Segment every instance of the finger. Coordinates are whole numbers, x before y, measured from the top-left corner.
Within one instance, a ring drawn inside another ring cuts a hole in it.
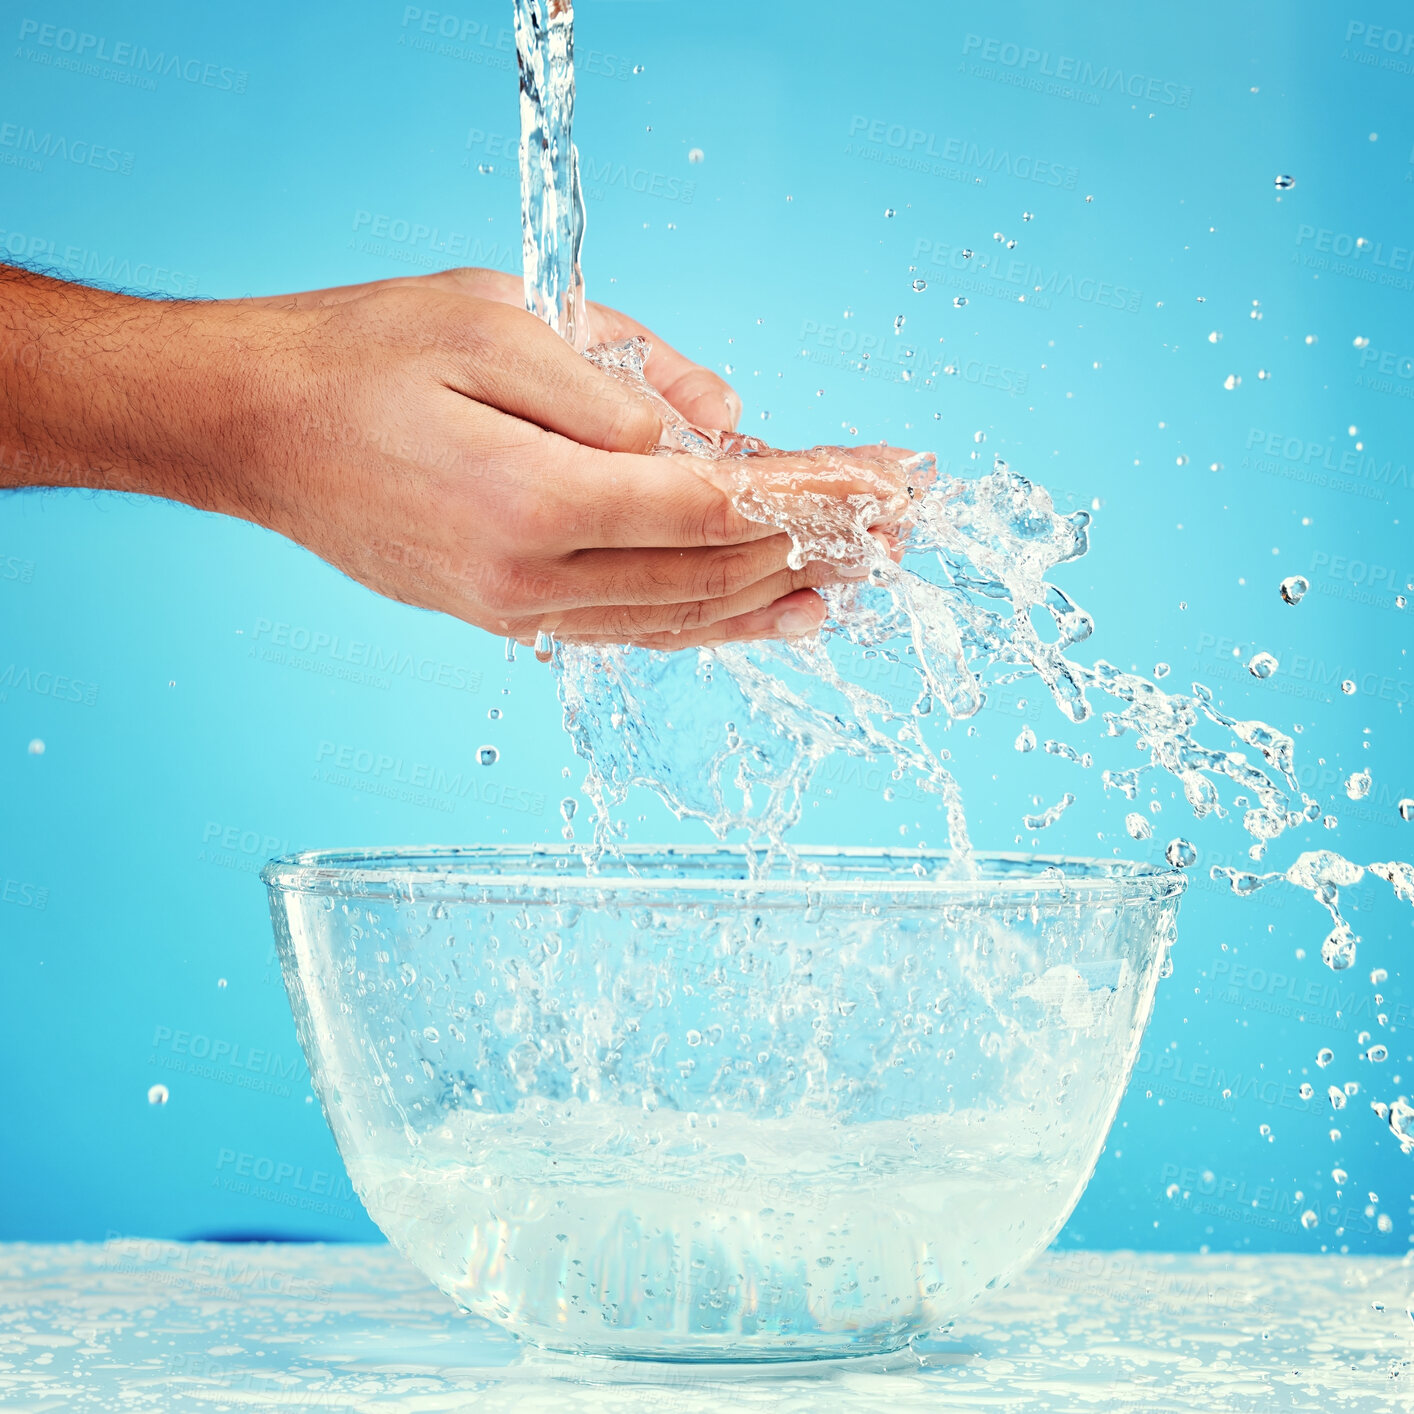
[[[833,462],[789,454],[717,462],[681,454],[646,457],[586,452],[559,460],[557,491],[562,523],[554,533],[564,549],[730,545],[766,538],[795,517],[802,492],[842,503],[857,496],[849,511],[869,523],[887,524],[902,518],[908,507],[907,476],[896,464]],[[734,497],[752,510],[749,517],[733,503]]]
[[[621,642],[657,633],[697,633],[723,621],[742,617],[767,607],[800,590],[817,588],[841,579],[835,566],[815,561],[801,570],[782,569],[731,595],[715,599],[636,605],[601,604],[560,614],[542,615],[541,626],[558,637],[578,638],[586,635]]]
[[[716,646],[731,642],[802,637],[816,634],[824,622],[826,613],[823,601],[811,590],[799,590],[764,607],[698,629],[679,633],[665,632],[641,634],[628,640],[630,645],[668,652],[691,648]],[[574,641],[608,644],[619,639],[585,637]]]
[[[729,384],[712,371],[690,360],[636,320],[607,306],[591,303],[589,307],[589,324],[592,341],[600,342],[638,336],[648,340],[652,351],[643,371],[648,380],[686,420],[700,427],[732,431],[737,427],[742,409],[741,399]]]
[[[606,605],[652,605],[728,598],[787,568],[791,542],[785,534],[769,534],[764,538],[738,545],[660,549],[593,549],[576,552],[563,562],[568,602],[545,607],[575,609]]]
[[[641,323],[609,307],[591,302],[588,306],[590,340],[597,343],[637,336],[647,339],[652,349],[644,370],[647,380],[690,422],[701,427],[734,431],[742,410],[741,400],[729,384],[712,371],[689,360]],[[497,271],[467,268],[417,278],[452,290],[519,306],[523,304],[523,286],[520,277]]]
[[[454,333],[448,344],[452,355],[447,385],[462,394],[585,446],[607,452],[646,453],[659,441],[662,419],[648,398],[629,385],[614,378],[577,353],[547,325],[525,311],[497,301],[454,299],[449,294],[445,315]]]

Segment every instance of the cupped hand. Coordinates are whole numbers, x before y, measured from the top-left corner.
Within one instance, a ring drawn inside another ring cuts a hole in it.
[[[649,400],[574,353],[552,330],[519,307],[520,281],[497,271],[455,270],[434,275],[233,303],[263,327],[261,368],[253,377],[262,436],[242,450],[242,514],[280,531],[379,593],[527,641],[543,630],[563,639],[622,642],[667,649],[814,632],[825,617],[816,586],[866,573],[868,565],[820,561],[789,567],[790,540],[773,525],[746,518],[732,507],[733,464],[680,455],[649,455],[662,426]],[[775,481],[859,502],[881,528],[897,526],[907,514],[909,469],[890,448],[866,448],[852,461],[773,455],[770,470]],[[641,334],[652,342],[646,377],[684,417],[700,426],[730,430],[741,404],[728,385],[613,309],[589,306],[593,342]]]

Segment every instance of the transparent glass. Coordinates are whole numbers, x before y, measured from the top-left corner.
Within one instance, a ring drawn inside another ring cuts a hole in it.
[[[318,1095],[361,1199],[389,1240],[461,1306],[543,1347],[646,1360],[798,1360],[886,1352],[956,1316],[983,1292],[1014,1275],[1055,1237],[1089,1178],[1131,1071],[1185,883],[1178,872],[1112,861],[979,856],[968,878],[946,853],[802,848],[795,878],[783,865],[752,880],[740,849],[636,847],[591,874],[574,845],[306,853],[264,869],[287,989]]]

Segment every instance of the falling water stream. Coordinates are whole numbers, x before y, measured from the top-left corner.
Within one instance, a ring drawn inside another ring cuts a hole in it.
[[[1098,719],[1134,763],[1101,770],[1103,790],[1134,801],[1146,777],[1160,772],[1176,780],[1195,817],[1241,821],[1252,869],[1214,866],[1210,872],[1241,896],[1281,882],[1309,893],[1330,915],[1321,958],[1337,972],[1354,966],[1359,938],[1341,910],[1341,892],[1373,874],[1414,905],[1414,866],[1398,860],[1354,862],[1325,847],[1305,850],[1286,869],[1260,869],[1269,849],[1283,834],[1320,828],[1322,806],[1298,785],[1292,737],[1264,722],[1230,716],[1201,682],[1172,693],[1099,657],[1084,665],[1067,655],[1093,636],[1094,620],[1048,577],[1088,551],[1089,513],[1057,511],[1047,490],[996,460],[990,473],[971,479],[939,475],[926,454],[907,463],[911,488],[905,561],[896,565],[868,531],[894,515],[893,464],[838,446],[791,454],[816,468],[809,489],[781,472],[780,453],[753,438],[699,429],[687,424],[644,380],[645,340],[587,349],[595,363],[654,399],[664,420],[660,452],[683,452],[731,463],[736,510],[789,534],[794,568],[819,559],[867,573],[821,590],[829,615],[819,636],[672,653],[558,643],[553,654],[567,731],[588,768],[584,789],[595,808],[596,845],[605,850],[627,833],[614,815],[633,787],[648,786],[679,816],[702,820],[720,839],[739,832],[767,859],[784,852],[815,768],[836,751],[886,762],[897,780],[939,799],[962,871],[971,849],[961,797],[941,734],[986,708],[989,687],[1038,682],[1069,726]],[[515,0],[522,115],[521,162],[527,307],[583,350],[587,335],[579,260],[585,223],[573,142],[573,15],[570,0]],[[1414,1152],[1414,1110],[1403,1097],[1373,1104],[1407,1152]],[[1052,825],[1075,798],[1069,793],[1023,822],[1032,833]],[[1196,863],[1194,846],[1176,837],[1165,851],[1175,868]],[[1045,749],[1087,766],[1092,762],[1064,741],[1047,740]],[[1148,820],[1132,811],[1125,826],[1136,840],[1152,834]],[[1286,581],[1282,599],[1298,605],[1304,585]],[[1019,751],[1036,746],[1028,728],[1016,742]],[[1269,676],[1273,665],[1254,661],[1253,676]]]

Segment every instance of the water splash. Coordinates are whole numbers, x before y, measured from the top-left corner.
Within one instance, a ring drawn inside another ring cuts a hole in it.
[[[608,849],[626,830],[612,815],[634,785],[653,789],[679,817],[702,819],[721,839],[739,830],[769,854],[783,849],[816,767],[834,751],[883,761],[942,804],[952,845],[965,869],[970,846],[962,799],[938,734],[984,709],[989,689],[1035,677],[1071,725],[1099,720],[1110,738],[1128,738],[1145,758],[1138,766],[1100,771],[1103,789],[1133,801],[1149,772],[1173,777],[1196,818],[1239,816],[1255,862],[1286,832],[1332,821],[1297,783],[1293,738],[1266,723],[1226,714],[1203,683],[1173,694],[1100,658],[1086,666],[1068,655],[1093,633],[1093,621],[1048,576],[1088,550],[1088,512],[1058,513],[1047,490],[996,461],[991,473],[970,481],[936,475],[929,455],[912,461],[906,563],[896,564],[868,532],[882,517],[886,468],[866,452],[821,446],[804,455],[823,477],[879,478],[878,495],[803,492],[778,475],[780,453],[754,438],[693,428],[649,388],[643,376],[648,344],[632,341],[588,351],[598,365],[655,400],[664,421],[660,453],[683,452],[732,464],[732,502],[741,515],[789,534],[792,568],[817,559],[865,570],[864,577],[821,589],[830,620],[820,636],[675,654],[561,644],[555,658],[567,730],[588,766],[585,790],[596,810],[596,844]],[[586,336],[580,258],[584,216],[571,128],[574,107],[571,0],[515,0],[522,118],[521,160],[527,306],[582,350]],[[1245,896],[1277,880],[1308,892],[1332,917],[1321,956],[1335,970],[1353,966],[1358,938],[1339,911],[1339,891],[1369,873],[1388,882],[1399,900],[1414,903],[1414,867],[1398,860],[1357,865],[1330,850],[1313,850],[1286,869],[1263,874],[1216,865],[1209,872]],[[1298,606],[1310,590],[1308,578],[1293,574],[1279,583],[1280,598]],[[1171,841],[1165,855],[1178,868],[1196,864],[1197,850],[1182,838]],[[1257,654],[1248,668],[1260,680],[1280,668],[1271,654]],[[1353,800],[1368,792],[1368,773],[1355,773],[1346,787]],[[1091,761],[1058,741],[1046,748],[1083,766]],[[1050,824],[1074,797],[1023,823]],[[1125,817],[1130,836],[1144,838],[1142,815]],[[1026,726],[1016,749],[1034,750],[1036,735]],[[1407,1107],[1387,1110],[1399,1133]]]

